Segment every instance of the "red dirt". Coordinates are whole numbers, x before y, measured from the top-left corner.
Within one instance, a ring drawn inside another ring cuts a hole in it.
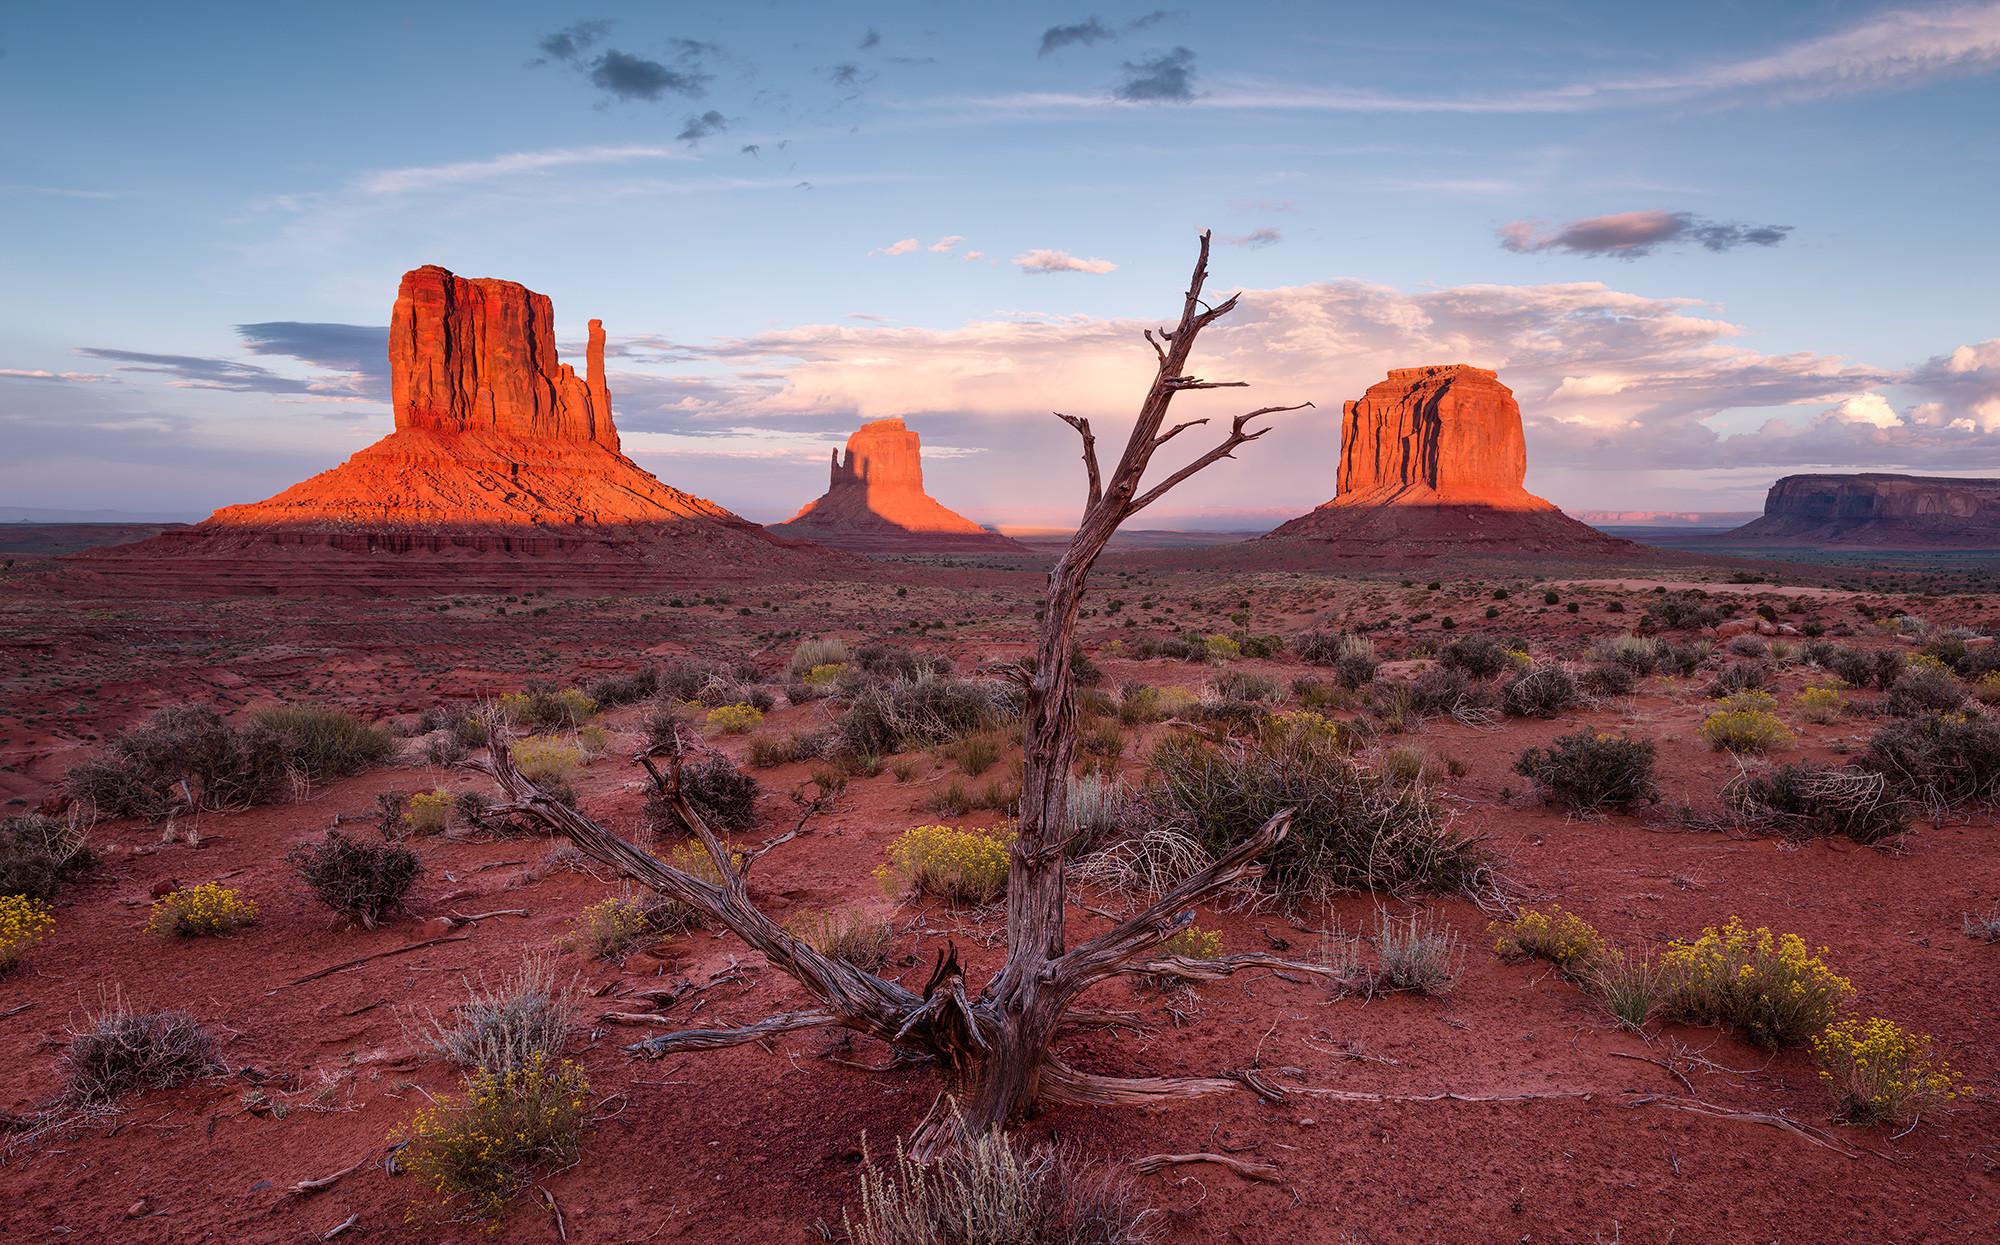
[[[1146,1033],[1094,1032],[1068,1043],[1068,1058],[1091,1072],[1205,1074],[1251,1066],[1292,1094],[1279,1103],[1235,1093],[1150,1114],[1058,1108],[1027,1127],[1116,1161],[1163,1151],[1225,1150],[1277,1165],[1282,1185],[1250,1184],[1212,1167],[1180,1167],[1138,1180],[1176,1242],[1599,1241],[1989,1241],[2000,1237],[1999,952],[1959,934],[1960,913],[1989,911],[2000,894],[1992,815],[1916,832],[1901,855],[1821,842],[1798,848],[1672,827],[1674,805],[1710,808],[1736,763],[1697,744],[1699,681],[1667,680],[1587,714],[1485,729],[1442,723],[1404,740],[1465,765],[1447,785],[1463,823],[1486,834],[1516,885],[1577,912],[1629,948],[1652,948],[1733,916],[1803,934],[1856,984],[1861,1006],[1938,1036],[1967,1077],[1968,1100],[1904,1136],[1836,1127],[1804,1053],[1769,1055],[1719,1031],[1656,1027],[1649,1041],[1617,1032],[1582,992],[1546,971],[1491,956],[1484,915],[1459,898],[1422,903],[1465,939],[1466,972],[1445,1000],[1341,998],[1262,972],[1203,988],[1184,1028],[1150,992],[1114,984],[1092,1002],[1138,1012]],[[366,817],[378,792],[477,785],[422,765],[377,770],[279,806],[200,818],[198,848],[130,822],[99,826],[106,863],[58,903],[56,932],[5,982],[0,1029],[0,1110],[28,1112],[52,1095],[63,1031],[114,987],[138,1004],[188,1007],[223,1037],[230,1078],[129,1100],[123,1113],[57,1134],[0,1165],[0,1232],[20,1240],[300,1241],[359,1215],[347,1239],[472,1240],[482,1233],[406,1226],[411,1184],[380,1169],[387,1134],[457,1079],[405,1033],[404,1012],[453,1004],[466,976],[502,971],[559,940],[572,914],[617,886],[565,871],[534,879],[546,843],[417,841],[429,871],[411,915],[375,932],[340,929],[288,879],[283,852],[343,815]],[[864,582],[726,587],[722,604],[673,607],[657,596],[184,602],[79,599],[17,588],[0,596],[0,792],[32,803],[94,739],[164,702],[327,699],[383,716],[688,651],[778,669],[794,642],[777,631],[879,638],[904,622],[938,623],[918,645],[952,655],[962,670],[1023,653],[1038,575],[963,571],[909,578],[905,598]],[[546,1178],[573,1241],[804,1241],[853,1201],[861,1137],[884,1149],[920,1119],[940,1087],[927,1071],[870,1072],[820,1055],[879,1064],[882,1048],[809,1031],[756,1046],[647,1063],[618,1050],[648,1031],[606,1024],[574,1044],[601,1106],[578,1167]],[[1544,606],[1532,578],[1455,580],[1440,591],[1309,575],[1157,575],[1122,564],[1100,574],[1083,637],[1109,682],[1197,685],[1210,669],[1116,657],[1110,642],[1145,630],[1231,630],[1227,614],[1248,608],[1252,631],[1296,633],[1316,620],[1442,614],[1564,657],[1637,619],[1647,588],[1563,587],[1585,613]],[[916,985],[947,938],[967,956],[974,986],[996,963],[994,916],[890,904],[871,880],[884,846],[956,771],[919,753],[916,780],[856,779],[841,805],[757,865],[751,891],[776,916],[850,902],[896,922],[894,974]],[[1509,767],[1517,753],[1581,722],[1658,739],[1668,804],[1655,814],[1580,822],[1530,802]],[[612,967],[564,950],[560,964],[603,992],[587,1011],[617,1010],[618,991],[709,975],[739,959],[746,979],[708,992],[698,1020],[737,1023],[801,1005],[801,992],[729,938],[696,931]],[[162,942],[140,933],[149,889],[160,880],[223,881],[260,902],[260,922],[230,938]],[[1860,1154],[1850,1159],[1769,1127],[1630,1103],[1687,1090],[1663,1069],[1618,1055],[1665,1056],[1678,1041],[1747,1076],[1689,1070],[1699,1098],[1826,1127]],[[1330,916],[1351,931],[1373,923],[1371,900],[1354,896],[1328,914],[1202,913],[1232,949],[1311,951]],[[1994,623],[1984,604],[1959,597],[1920,603],[1878,595],[1795,602],[1836,629],[1862,625],[1855,604],[1914,609],[1941,623]],[[301,974],[428,936],[423,917],[526,907],[470,926],[469,936],[296,986]],[[586,810],[629,830],[641,806],[637,772],[606,758],[578,782]],[[1343,1102],[1307,1088],[1401,1095],[1590,1093],[1590,1097],[1498,1102]],[[1824,727],[1800,723],[1803,756],[1833,757],[1862,743],[1873,723],[1854,717]],[[753,842],[791,825],[785,794],[807,766],[756,771],[766,793]],[[490,1240],[554,1240],[551,1216],[529,1195]],[[825,703],[774,711],[758,730],[780,734],[827,714]],[[1387,646],[1442,638],[1435,618],[1377,634]],[[252,1081],[292,1107],[281,1120],[243,1110]],[[326,1191],[288,1198],[287,1185],[366,1161]],[[631,707],[610,714],[612,758],[633,750]],[[1796,603],[1766,588],[1708,585],[1784,611]],[[1233,665],[1286,680],[1311,671],[1290,661]],[[1501,618],[1472,623],[1502,584]],[[741,759],[742,737],[711,741]],[[1804,679],[1789,668],[1780,701]]]

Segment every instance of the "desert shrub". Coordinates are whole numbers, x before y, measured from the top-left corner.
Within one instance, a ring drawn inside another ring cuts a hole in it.
[[[1837,1116],[1848,1123],[1908,1125],[1924,1113],[1945,1106],[1958,1096],[1959,1076],[1935,1050],[1928,1034],[1914,1033],[1883,1017],[1835,1022],[1811,1040],[1820,1078],[1834,1094]]]
[[[1724,790],[1727,802],[1751,824],[1772,829],[1791,840],[1838,835],[1866,845],[1892,840],[1906,831],[1912,810],[1906,801],[1893,794],[1882,774],[1855,767],[1821,767],[1801,764],[1781,766],[1762,775],[1744,775]]]
[[[1208,684],[1213,697],[1220,699],[1273,703],[1282,699],[1282,689],[1275,679],[1257,674],[1232,671],[1219,676]]]
[[[91,1017],[84,1028],[73,1031],[61,1058],[64,1102],[77,1107],[103,1107],[112,1105],[130,1093],[148,1089],[174,1089],[225,1070],[210,1034],[186,1011],[137,1012],[119,998]]]
[[[1116,710],[1119,721],[1128,726],[1146,725],[1160,720],[1165,716],[1161,688],[1129,681],[1119,689]]]
[[[699,703],[704,690],[712,686],[721,687],[734,681],[728,670],[720,664],[703,658],[683,655],[671,658],[660,666],[658,674],[658,695],[665,699],[681,703],[692,702]]]
[[[1422,785],[1434,787],[1441,784],[1450,772],[1450,762],[1442,760],[1421,748],[1412,746],[1382,748],[1373,759],[1376,771],[1385,780],[1398,785]]]
[[[1156,1212],[1139,1206],[1130,1185],[1056,1147],[1018,1152],[1006,1132],[995,1130],[965,1142],[934,1162],[923,1163],[907,1155],[899,1141],[892,1166],[878,1168],[864,1140],[858,1219],[843,1214],[844,1237],[854,1245],[1141,1245],[1154,1238]]]
[[[4,976],[16,967],[29,949],[43,940],[55,928],[55,920],[47,904],[40,900],[24,894],[0,894],[0,976]]]
[[[1773,679],[1773,669],[1768,662],[1757,660],[1741,660],[1729,663],[1720,670],[1708,686],[1708,694],[1712,697],[1721,697],[1745,691],[1762,690],[1769,687]]]
[[[1690,676],[1713,655],[1713,645],[1708,641],[1699,639],[1682,641],[1675,641],[1662,638],[1656,641],[1657,669],[1662,672],[1684,677]]]
[[[793,652],[787,664],[786,673],[792,680],[806,680],[810,673],[826,667],[844,667],[849,660],[849,650],[844,642],[835,638],[819,637],[803,640]]]
[[[498,702],[498,708],[513,727],[534,732],[573,729],[584,724],[597,713],[597,702],[577,688],[558,689],[547,686],[532,686],[523,692],[503,695]]]
[[[1216,960],[1223,954],[1224,940],[1220,931],[1206,930],[1191,924],[1159,944],[1158,953],[1163,956],[1200,960]]]
[[[754,735],[749,742],[748,759],[753,768],[767,768],[822,757],[826,738],[817,732],[790,733],[783,737],[767,734]]]
[[[423,869],[416,852],[392,843],[368,843],[350,839],[335,829],[318,843],[300,843],[287,855],[290,864],[315,897],[333,911],[372,929],[389,913],[399,908]]]
[[[1794,696],[1793,703],[1798,713],[1807,720],[1824,724],[1836,720],[1844,710],[1846,702],[1839,687],[1826,685],[1809,685]]]
[[[1546,663],[1523,668],[1504,685],[1501,695],[1501,707],[1510,715],[1552,718],[1576,706],[1581,701],[1581,693],[1575,677],[1561,664]]]
[[[1438,654],[1438,660],[1448,669],[1463,671],[1476,679],[1485,679],[1499,673],[1511,664],[1508,646],[1495,638],[1483,635],[1466,635],[1453,638]]]
[[[1127,651],[1136,659],[1165,658],[1187,662],[1206,662],[1209,656],[1204,637],[1198,633],[1189,632],[1176,636],[1163,638],[1146,636],[1135,637],[1127,643]]]
[[[32,812],[0,820],[0,895],[23,895],[46,901],[54,900],[63,883],[97,863],[81,819],[73,816],[64,820]]]
[[[889,923],[852,909],[807,912],[787,923],[790,932],[821,954],[831,959],[842,961],[868,972],[879,972],[887,962],[893,931]]]
[[[565,783],[584,762],[583,749],[574,742],[556,736],[527,736],[512,742],[511,749],[515,765],[522,775],[539,784]]]
[[[1159,895],[1207,867],[1212,862],[1184,813],[1160,810],[1149,800],[1142,797],[1134,799],[1129,815],[1120,822],[1119,833],[1102,842],[1070,866],[1070,877],[1080,884],[1138,895]]]
[[[1380,664],[1373,643],[1360,636],[1343,637],[1333,663],[1334,678],[1344,689],[1355,690],[1373,681]]]
[[[1873,662],[1870,654],[1863,650],[1826,640],[1814,640],[1806,645],[1804,653],[1806,659],[1835,675],[1843,682],[1854,687],[1867,687],[1873,675]]]
[[[390,1138],[400,1149],[399,1162],[435,1201],[428,1213],[440,1219],[493,1221],[536,1171],[560,1168],[575,1162],[589,1114],[588,1083],[581,1066],[572,1061],[552,1062],[537,1052],[525,1065],[505,1070],[480,1070],[466,1079],[462,1096],[442,1098]]]
[[[1885,775],[1904,794],[1941,810],[1967,803],[1990,803],[2000,798],[2000,723],[1960,712],[1889,722],[1872,737],[1864,763]]]
[[[468,997],[451,1011],[448,1020],[426,1014],[420,1026],[420,1038],[441,1056],[465,1068],[500,1074],[541,1064],[550,1067],[558,1061],[580,1014],[577,982],[560,980],[553,961],[546,956],[528,955],[518,969],[490,987],[482,978],[477,985],[468,984]]]
[[[610,708],[644,701],[657,695],[660,687],[660,676],[657,667],[645,666],[629,673],[602,675],[588,681],[581,686],[582,693],[599,708]]]
[[[446,829],[457,798],[450,792],[437,790],[413,794],[409,799],[403,814],[403,819],[410,832],[417,835],[439,834]]]
[[[1559,736],[1546,748],[1532,747],[1524,751],[1513,766],[1514,772],[1529,779],[1543,798],[1583,813],[1605,809],[1628,810],[1641,801],[1658,802],[1659,791],[1653,775],[1657,748],[1652,741],[1585,729]]]
[[[148,930],[156,935],[188,937],[226,934],[254,923],[258,906],[235,890],[211,882],[177,889],[157,900],[152,906],[147,924]]]
[[[1423,784],[1401,784],[1367,769],[1338,748],[1295,738],[1244,745],[1213,745],[1186,735],[1164,739],[1153,757],[1164,808],[1186,818],[1205,852],[1220,856],[1285,808],[1294,812],[1288,836],[1266,855],[1262,884],[1285,903],[1303,903],[1349,889],[1372,889],[1389,892],[1458,891],[1473,883],[1486,862],[1475,838],[1455,832],[1438,797]]]
[[[706,717],[706,726],[710,731],[723,734],[746,734],[763,720],[763,712],[753,705],[745,703],[718,707],[711,710]]]
[[[1218,633],[1205,636],[1203,642],[1207,656],[1211,661],[1226,662],[1242,656],[1242,646],[1236,639],[1228,635]]]
[[[736,767],[726,756],[712,754],[682,766],[680,773],[681,791],[698,816],[714,831],[730,833],[746,830],[756,822],[755,806],[761,789],[756,779]],[[684,824],[674,807],[657,789],[649,792],[644,809],[649,824],[657,833],[694,834],[694,827]]]
[[[950,677],[952,669],[950,659],[940,655],[919,653],[898,645],[877,641],[865,645],[853,654],[850,663],[858,672],[877,680],[914,680],[926,677]]]
[[[427,764],[440,768],[451,768],[469,756],[470,749],[454,735],[448,732],[443,732],[426,739],[423,746],[424,757]]]
[[[1657,962],[1645,957],[1631,957],[1616,948],[1607,948],[1579,971],[1580,983],[1597,998],[1621,1027],[1638,1033],[1660,1007],[1664,994],[1663,976]]]
[[[832,738],[841,751],[868,756],[883,756],[914,749],[937,746],[964,735],[993,728],[1012,716],[1003,689],[989,684],[926,673],[914,678],[867,682],[855,691],[832,730]]]
[[[1714,626],[1725,617],[1722,609],[1708,601],[1708,594],[1700,590],[1686,590],[1660,595],[1648,604],[1643,612],[1640,625],[1642,630],[1696,630]]]
[[[1371,708],[1387,727],[1397,729],[1410,725],[1413,721],[1435,716],[1460,717],[1485,710],[1491,702],[1491,692],[1462,670],[1440,666],[1433,666],[1421,672],[1411,683],[1378,684],[1371,697]]]
[[[1692,1024],[1720,1024],[1734,1027],[1755,1043],[1772,1048],[1805,1043],[1830,1025],[1854,991],[1851,985],[1825,965],[1823,947],[1814,955],[1798,935],[1776,935],[1768,928],[1749,929],[1733,917],[1722,928],[1707,927],[1694,943],[1675,942],[1661,955],[1660,966],[1666,982],[1663,1009],[1670,1018]]]
[[[1905,655],[1899,649],[1878,649],[1871,654],[1869,681],[1878,688],[1885,691],[1889,690],[1903,673],[1906,665]]]
[[[1763,752],[1792,747],[1795,738],[1788,727],[1772,713],[1762,709],[1747,708],[1735,709],[1723,708],[1710,713],[1699,728],[1698,734],[1712,749],[1740,754]]]
[[[1507,959],[1541,958],[1568,972],[1580,975],[1605,956],[1608,948],[1603,938],[1587,921],[1553,904],[1548,910],[1524,909],[1511,921],[1492,925],[1495,952]]]
[[[1754,634],[1742,634],[1731,637],[1725,646],[1728,652],[1735,656],[1747,658],[1763,658],[1770,654],[1770,647],[1762,637]]]
[[[1609,661],[1598,661],[1589,667],[1582,676],[1580,682],[1583,689],[1593,696],[1604,697],[1627,695],[1636,689],[1641,675],[1626,665]]]
[[[1307,746],[1350,750],[1362,741],[1363,735],[1353,724],[1310,710],[1293,710],[1270,715],[1260,725],[1260,742],[1268,748],[1297,744]]]
[[[208,706],[183,705],[165,708],[110,739],[104,750],[71,770],[66,781],[72,793],[112,816],[163,817],[183,805],[181,785],[196,809],[219,810],[246,807],[273,799],[286,785],[285,743],[274,733],[253,723],[245,728],[234,727]]]
[[[271,732],[280,742],[285,766],[316,783],[347,776],[389,759],[397,749],[391,734],[340,710],[314,705],[286,705],[261,708],[251,715],[252,726]]]
[[[967,776],[977,778],[999,761],[1005,746],[1005,740],[997,732],[982,732],[960,738],[947,747],[947,752]]]
[[[908,895],[931,895],[953,902],[983,904],[998,899],[1006,890],[1013,832],[926,824],[904,831],[887,848],[888,861],[875,874],[885,893],[893,898]]]
[[[1377,991],[1408,992],[1435,998],[1449,993],[1462,973],[1464,954],[1456,932],[1419,914],[1397,919],[1383,913],[1377,940],[1379,966],[1371,984]]]
[[[1346,637],[1342,632],[1315,629],[1295,637],[1292,648],[1302,661],[1312,665],[1331,666],[1337,659],[1340,647]]]
[[[1659,665],[1660,645],[1652,639],[1629,634],[1621,634],[1600,639],[1591,646],[1589,654],[1593,662],[1619,666],[1638,676],[1651,675]]]
[[[1947,713],[1960,709],[1966,698],[1966,690],[1953,674],[1941,667],[1910,665],[1892,684],[1884,701],[1884,710],[1892,716],[1908,718],[1935,713]]]
[[[564,945],[600,959],[616,961],[640,943],[690,928],[695,923],[692,912],[677,901],[666,897],[638,898],[628,891],[581,908],[562,941]]]
[[[1991,945],[2000,943],[2000,905],[1982,914],[1963,913],[1961,928],[1966,937]]]
[[[1979,675],[1973,685],[1973,694],[1983,705],[2000,705],[2000,671],[1988,671]]]

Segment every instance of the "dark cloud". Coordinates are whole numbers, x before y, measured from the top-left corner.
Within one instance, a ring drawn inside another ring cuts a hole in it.
[[[251,354],[290,357],[326,370],[350,373],[362,379],[361,387],[375,396],[388,398],[387,331],[386,327],[331,323],[281,321],[239,325],[235,329]]]
[[[691,66],[673,67],[613,49],[597,57],[591,64],[588,74],[591,83],[609,95],[626,100],[656,101],[668,93],[694,98],[701,96],[712,76]]]
[[[174,388],[314,397],[321,399],[388,399],[387,330],[380,327],[308,322],[270,322],[239,326],[237,331],[253,354],[295,359],[331,374],[301,380],[260,366],[228,359],[80,346],[77,353],[116,364],[116,371],[164,376]]]
[[[1123,63],[1124,79],[1114,91],[1115,98],[1133,102],[1190,102],[1194,97],[1194,52],[1186,47],[1177,46],[1170,51],[1145,60]]]
[[[1785,225],[1754,225],[1710,220],[1692,213],[1646,210],[1573,220],[1551,230],[1537,220],[1512,221],[1498,231],[1501,247],[1521,254],[1555,250],[1581,255],[1638,258],[1664,246],[1693,243],[1718,253],[1745,246],[1769,247],[1782,243],[1793,229]]]
[[[761,148],[759,144],[751,143],[740,146],[739,153],[747,155],[753,158],[760,158]]]
[[[881,36],[875,28],[869,27],[857,45],[858,50],[872,50],[881,44]]]
[[[727,129],[727,120],[720,112],[711,109],[697,116],[689,116],[684,127],[676,137],[680,140],[695,143]]]
[[[1262,227],[1253,230],[1246,234],[1226,238],[1225,242],[1231,245],[1255,249],[1271,246],[1276,244],[1282,240],[1281,231],[1274,227]]]
[[[308,382],[282,376],[262,367],[218,358],[141,352],[109,348],[79,347],[78,353],[117,364],[119,371],[158,374],[170,377],[177,387],[185,388],[282,394],[304,394],[317,392]]]
[[[1045,56],[1064,47],[1077,44],[1088,45],[1117,38],[1115,34],[1093,16],[1076,23],[1049,27],[1042,33],[1038,56]]]
[[[855,63],[845,62],[832,67],[830,78],[835,87],[852,95],[859,93],[862,88],[875,80],[876,75],[865,71]]]
[[[545,36],[537,42],[543,56],[532,64],[542,64],[552,61],[574,62],[607,34],[611,25],[608,21],[591,20],[578,22],[561,30]]]
[[[1185,10],[1170,10],[1160,9],[1133,19],[1127,23],[1125,29],[1129,32],[1142,31],[1160,23],[1184,15]]]

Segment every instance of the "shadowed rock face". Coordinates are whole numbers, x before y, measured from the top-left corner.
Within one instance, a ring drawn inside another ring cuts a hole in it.
[[[924,491],[919,434],[896,418],[868,422],[849,437],[844,462],[840,451],[833,452],[828,491],[774,530],[840,548],[879,551],[919,547],[1021,549],[1017,543],[993,533],[938,503]]]
[[[1392,560],[1448,554],[1456,550],[1542,554],[1640,554],[1639,546],[1606,535],[1561,513],[1553,504],[1525,490],[1526,448],[1519,408],[1512,393],[1491,371],[1460,364],[1394,369],[1358,400],[1344,403],[1336,497],[1315,510],[1281,525],[1262,540],[1316,542],[1334,556]]]
[[[1768,492],[1763,516],[1717,539],[1747,544],[1814,546],[2000,548],[2000,480],[1862,473],[1793,475],[1779,479]]]

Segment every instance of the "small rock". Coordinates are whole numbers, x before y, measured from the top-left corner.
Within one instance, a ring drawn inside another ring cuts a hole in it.
[[[413,932],[412,941],[423,941],[448,935],[454,928],[453,922],[443,916],[435,916],[419,923]]]
[[[162,878],[154,882],[149,888],[149,897],[157,900],[182,889],[182,883],[176,878]]]

